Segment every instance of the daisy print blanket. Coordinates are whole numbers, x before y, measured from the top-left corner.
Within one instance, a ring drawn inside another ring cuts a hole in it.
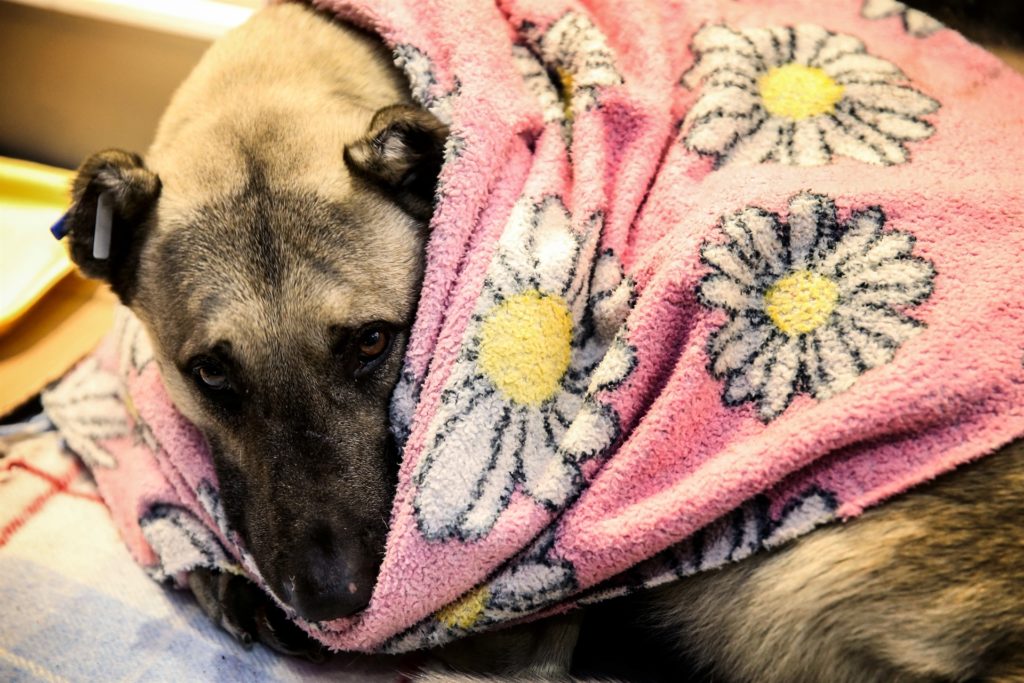
[[[739,1],[590,3],[556,0],[455,3],[390,0],[321,0],[320,7],[383,36],[409,78],[415,98],[452,127],[437,195],[421,301],[392,408],[393,429],[404,450],[386,554],[370,607],[353,618],[300,625],[335,650],[404,651],[676,579],[770,548],[824,523],[846,518],[1024,434],[1024,82],[997,60],[922,14],[890,1]],[[198,565],[260,577],[239,540],[226,528],[205,443],[169,404],[140,326],[126,312],[104,346],[47,395],[48,412],[90,467],[135,557],[157,577],[178,577]]]

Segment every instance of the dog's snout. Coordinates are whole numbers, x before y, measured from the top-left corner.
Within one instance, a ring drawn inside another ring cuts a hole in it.
[[[341,535],[333,532],[324,524],[319,524],[308,535],[304,550],[294,557],[291,573],[282,579],[281,596],[306,621],[326,621],[349,616],[363,609],[369,604],[378,569],[379,554],[370,551],[354,538],[348,541]]]

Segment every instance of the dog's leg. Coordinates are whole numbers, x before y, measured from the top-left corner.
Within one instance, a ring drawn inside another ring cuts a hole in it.
[[[210,619],[230,634],[246,649],[251,649],[253,642],[258,641],[281,653],[305,657],[313,661],[320,661],[326,656],[323,648],[289,620],[283,611],[257,586],[243,577],[204,569],[195,569],[188,574],[188,585],[200,606]]]
[[[1023,440],[873,510],[848,523],[827,526],[775,552],[761,554],[731,566],[678,582],[656,592],[652,606],[662,624],[679,632],[679,643],[706,667],[730,681],[784,682],[801,681],[859,682],[876,681],[1020,681],[1024,663],[1024,459]]]

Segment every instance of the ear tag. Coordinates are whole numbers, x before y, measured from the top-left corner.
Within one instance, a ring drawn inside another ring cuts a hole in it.
[[[100,194],[98,200],[93,245],[93,259],[104,260],[109,257],[111,240],[113,209],[112,211],[112,199],[109,191]]]
[[[69,231],[67,224],[68,213],[64,213],[58,221],[51,226],[50,231],[56,240],[62,240],[67,234]]]

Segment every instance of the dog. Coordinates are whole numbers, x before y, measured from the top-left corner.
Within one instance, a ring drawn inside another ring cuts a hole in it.
[[[241,535],[272,591],[303,618],[313,621],[349,616],[367,605],[382,557],[398,462],[387,419],[389,398],[397,379],[420,284],[427,223],[447,132],[438,120],[412,103],[407,82],[379,41],[301,5],[287,4],[267,8],[210,48],[167,108],[147,158],[112,149],[93,155],[78,169],[68,221],[71,257],[85,275],[105,280],[146,326],[167,391],[181,413],[197,426],[210,444],[229,524]],[[251,618],[260,593],[235,577],[198,572],[189,579],[205,610],[243,641],[279,632]],[[107,258],[93,256],[96,215],[103,194],[112,214],[112,238]]]
[[[422,274],[426,230],[448,130],[433,116],[414,105],[404,79],[378,40],[301,5],[270,6],[213,46],[171,101],[146,160],[122,151],[100,152],[78,170],[68,222],[72,257],[84,274],[105,280],[147,328],[168,391],[179,410],[201,430],[211,449],[230,526],[243,537],[271,591],[304,619],[317,621],[352,615],[367,605],[379,568],[399,463],[388,427],[388,400],[397,380]],[[640,596],[651,623],[685,648],[698,666],[728,681],[1024,681],[1024,446],[1019,442],[980,462],[902,496],[848,524],[828,526],[775,551]],[[474,673],[525,680],[559,680],[567,678],[580,629],[578,614],[454,644],[439,654],[467,674],[427,673],[429,680],[474,680]],[[188,580],[205,612],[245,644],[258,639],[283,652],[312,654],[316,648],[259,589],[237,577],[198,570]],[[113,238],[106,258],[94,257],[94,230],[101,203],[113,213]]]

